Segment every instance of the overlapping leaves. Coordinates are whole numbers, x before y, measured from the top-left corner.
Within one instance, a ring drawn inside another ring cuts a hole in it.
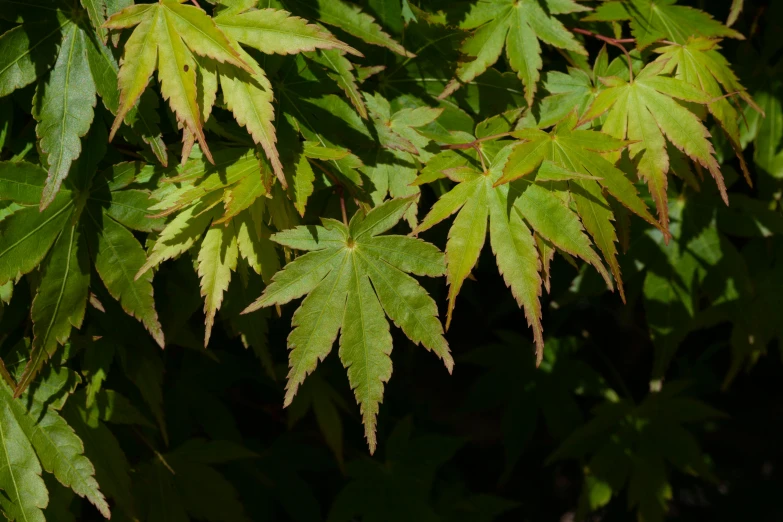
[[[461,25],[462,29],[477,30],[463,45],[461,50],[469,58],[457,68],[455,77],[446,87],[440,97],[445,97],[457,90],[461,83],[468,83],[484,72],[498,60],[504,47],[511,67],[523,83],[528,104],[532,105],[543,64],[539,40],[555,47],[586,55],[584,48],[554,15],[559,15],[586,11],[590,9],[572,0],[544,0],[545,8],[536,0],[492,0],[475,3]]]
[[[154,174],[137,163],[121,165],[90,180],[99,158],[83,155],[76,168],[82,182],[61,190],[44,212],[39,212],[37,205],[46,185],[46,173],[39,167],[25,163],[0,163],[0,196],[21,206],[19,210],[2,222],[3,247],[0,251],[0,279],[5,283],[40,267],[41,278],[32,307],[33,337],[31,358],[17,385],[16,396],[23,392],[44,364],[70,336],[73,327],[81,328],[88,297],[92,265],[111,295],[119,301],[125,311],[141,321],[159,345],[163,346],[163,333],[155,310],[151,277],[134,280],[134,276],[145,260],[143,248],[130,230],[149,232],[161,226],[161,221],[148,219],[149,192],[131,186],[134,182]]]
[[[488,230],[499,269],[525,314],[534,333],[539,361],[543,356],[540,298],[543,280],[539,272],[547,267],[556,248],[583,259],[594,266],[612,287],[609,276],[584,231],[585,227],[610,265],[617,284],[622,285],[615,243],[614,215],[603,193],[604,189],[621,203],[648,221],[655,222],[634,187],[622,172],[599,154],[622,150],[627,143],[595,131],[575,130],[577,114],[573,113],[550,133],[535,129],[521,129],[510,134],[523,142],[508,144],[492,157],[493,150],[479,149],[480,154],[489,156],[490,163],[484,171],[465,165],[445,170],[446,175],[458,182],[457,186],[436,202],[415,232],[424,231],[459,211],[450,232],[446,249],[449,290],[448,327],[457,296],[463,283],[478,260]],[[577,213],[569,207],[572,201]]]
[[[583,121],[591,121],[607,112],[607,116],[602,126],[602,132],[619,139],[627,139],[632,141],[628,148],[629,156],[635,163],[639,176],[646,181],[657,207],[660,221],[665,229],[668,225],[668,175],[671,165],[670,155],[667,151],[667,141],[710,172],[719,188],[724,202],[728,205],[728,198],[723,177],[710,140],[710,133],[695,114],[679,104],[678,100],[704,104],[711,103],[711,97],[698,87],[684,81],[662,75],[667,62],[653,62],[645,67],[638,76],[629,82],[617,77],[611,77],[603,80],[607,87],[595,99],[583,117]]]
[[[0,503],[3,513],[11,520],[45,521],[43,511],[49,503],[49,496],[42,477],[42,470],[52,474],[61,484],[80,496],[88,499],[106,518],[110,518],[110,508],[96,481],[94,466],[85,455],[83,442],[59,413],[78,381],[78,376],[64,366],[51,367],[37,382],[34,390],[24,393],[20,401],[16,399],[13,391],[5,381],[0,382],[0,460],[0,486],[3,490]],[[24,356],[25,348],[21,342],[15,356]]]

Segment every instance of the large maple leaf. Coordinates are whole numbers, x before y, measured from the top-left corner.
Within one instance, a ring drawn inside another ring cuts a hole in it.
[[[361,406],[366,436],[372,453],[376,447],[376,417],[383,398],[383,389],[392,372],[391,353],[393,344],[386,315],[413,341],[436,353],[451,372],[453,362],[437,313],[437,305],[422,287],[406,273],[433,277],[442,275],[445,267],[443,254],[433,245],[411,237],[379,235],[397,224],[414,201],[413,197],[392,200],[377,207],[364,216],[360,210],[347,226],[335,220],[323,219],[323,226],[298,227],[273,235],[273,240],[287,247],[310,252],[290,263],[276,275],[261,297],[246,309],[245,314],[269,306],[283,304],[308,294],[293,316],[294,328],[288,339],[290,369],[284,405],[289,406],[303,381],[328,354],[340,331],[340,358],[347,369],[350,383]]]

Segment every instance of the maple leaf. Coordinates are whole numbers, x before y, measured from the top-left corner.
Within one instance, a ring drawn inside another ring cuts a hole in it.
[[[110,135],[110,140],[114,137],[125,116],[133,107],[147,86],[156,68],[162,94],[168,101],[186,137],[190,134],[197,139],[208,159],[213,160],[203,132],[203,115],[197,99],[197,63],[192,53],[209,58],[221,63],[227,63],[253,74],[253,70],[244,60],[211,18],[202,10],[194,6],[185,5],[176,0],[161,0],[156,4],[144,4],[131,6],[115,14],[107,20],[104,27],[115,30],[136,27],[126,44],[119,75],[120,103]]]
[[[492,0],[475,3],[460,27],[464,29],[477,31],[465,41],[460,50],[472,60],[459,65],[455,76],[440,95],[441,100],[455,92],[461,84],[470,82],[485,71],[498,60],[505,45],[509,63],[525,86],[525,100],[532,106],[542,66],[540,40],[553,46],[586,55],[584,48],[554,15],[586,11],[590,9],[572,0],[544,0],[547,10],[540,5],[538,0]]]
[[[743,35],[713,19],[708,13],[691,7],[676,5],[677,0],[611,0],[604,3],[583,20],[588,21],[604,21],[608,22],[629,21],[632,33],[640,50],[659,40],[667,39],[684,45],[688,39],[695,36],[710,37],[729,37],[739,39],[744,39]]]
[[[11,387],[5,382],[0,382],[0,446],[0,485],[4,492],[0,497],[0,504],[4,513],[10,520],[45,521],[42,511],[48,505],[49,497],[42,476],[42,469],[54,475],[60,483],[80,496],[88,499],[106,518],[110,518],[110,508],[94,477],[95,471],[92,463],[84,454],[84,443],[59,413],[79,379],[73,371],[61,366],[51,368],[36,381],[37,386],[17,400]],[[14,347],[14,355],[23,360],[27,342],[23,340]],[[19,366],[14,370],[21,371],[23,367]]]
[[[288,338],[290,371],[286,388],[285,405],[290,405],[299,387],[320,361],[326,357],[340,332],[340,359],[348,371],[349,380],[361,408],[366,437],[372,453],[376,447],[376,417],[383,398],[383,387],[390,377],[392,342],[386,315],[413,341],[436,353],[451,372],[453,362],[437,313],[437,305],[416,280],[405,273],[436,277],[444,273],[444,255],[432,244],[409,237],[380,235],[399,222],[415,199],[411,197],[386,202],[367,213],[357,212],[348,226],[331,219],[324,219],[322,226],[299,227],[272,235],[272,239],[282,245],[310,252],[285,265],[260,297],[243,312],[249,313],[264,307],[283,304],[308,294],[293,316],[293,330]]]
[[[612,287],[609,277],[582,230],[583,223],[609,262],[618,284],[622,288],[616,253],[613,216],[602,193],[602,187],[643,217],[654,222],[633,186],[620,171],[597,153],[624,148],[626,143],[596,132],[573,130],[577,119],[574,113],[550,134],[532,128],[511,133],[526,142],[507,144],[484,171],[469,166],[447,169],[447,174],[459,184],[437,201],[414,233],[420,233],[459,211],[450,231],[446,251],[448,268],[447,279],[450,286],[447,322],[449,326],[457,295],[479,257],[488,230],[499,269],[519,305],[524,308],[529,326],[533,329],[538,360],[542,359],[544,346],[540,299],[543,282],[540,273],[543,264],[532,232],[537,233],[562,250],[582,258],[595,266]],[[558,182],[567,182],[582,221],[567,206],[557,193]],[[524,177],[538,168],[535,179]]]
[[[714,99],[707,105],[710,112],[722,127],[736,153],[746,179],[750,183],[750,173],[743,155],[739,127],[740,117],[739,112],[726,97],[737,95],[756,111],[763,114],[762,110],[753,100],[747,91],[740,83],[727,61],[719,52],[719,41],[703,38],[689,38],[684,45],[670,45],[657,48],[653,51],[662,55],[656,60],[665,63],[662,75],[674,72],[676,77],[702,90]]]
[[[539,359],[543,353],[543,333],[540,300],[542,281],[539,273],[541,264],[531,231],[519,213],[513,209],[509,212],[509,187],[505,185],[497,188],[492,186],[502,175],[503,169],[513,149],[511,145],[500,151],[485,173],[469,167],[451,170],[450,175],[460,182],[454,189],[439,199],[413,234],[420,234],[459,210],[459,213],[452,226],[446,248],[447,270],[447,280],[450,288],[446,327],[450,325],[455,302],[463,283],[477,262],[485,241],[488,219],[491,244],[496,256],[498,267],[519,305],[524,308],[528,323],[533,330]]]
[[[609,203],[603,193],[604,189],[624,206],[653,225],[659,226],[637,194],[636,189],[623,173],[599,153],[613,153],[626,147],[626,142],[596,131],[579,130],[575,111],[563,120],[549,133],[532,129],[513,132],[512,136],[526,140],[511,155],[499,184],[522,178],[538,169],[535,179],[536,183],[552,183],[551,187],[556,187],[558,182],[566,182],[570,190],[570,196],[584,225],[609,264],[624,301],[625,297],[617,255],[614,216]]]
[[[717,184],[724,202],[728,205],[728,195],[719,165],[714,156],[714,149],[709,139],[711,135],[696,115],[678,103],[679,100],[702,104],[709,104],[713,98],[699,88],[679,79],[662,76],[666,62],[652,62],[643,69],[638,76],[629,82],[617,77],[605,78],[601,81],[608,87],[598,95],[582,119],[582,124],[608,113],[602,127],[602,132],[619,139],[627,139],[634,142],[628,146],[629,155],[635,163],[640,177],[646,181],[657,207],[660,221],[664,229],[668,228],[667,188],[668,184],[667,175],[670,169],[670,157],[667,151],[667,140],[691,159],[709,170]]]
[[[137,483],[142,498],[150,499],[142,505],[147,520],[166,520],[187,521],[193,519],[200,519],[214,522],[230,520],[240,522],[249,521],[234,485],[213,466],[259,457],[255,453],[236,443],[225,441],[209,441],[191,438],[175,449],[153,459],[143,462],[138,467],[139,479]]]
[[[594,407],[595,418],[572,433],[549,458],[549,462],[573,458],[587,458],[588,479],[585,484],[580,511],[597,509],[609,502],[613,493],[628,483],[628,505],[639,510],[639,521],[660,522],[664,520],[668,502],[672,496],[672,489],[667,476],[667,469],[670,465],[707,478],[712,478],[706,459],[687,424],[703,423],[709,419],[719,419],[726,415],[700,401],[683,395],[686,384],[677,381],[666,384],[660,392],[652,392],[639,405],[628,399],[611,399]],[[591,500],[603,499],[594,504],[587,498],[590,488],[601,487],[609,494],[596,496]]]

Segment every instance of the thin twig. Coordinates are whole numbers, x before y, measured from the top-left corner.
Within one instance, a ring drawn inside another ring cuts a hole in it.
[[[627,59],[629,68],[630,81],[633,82],[634,78],[633,71],[633,63],[629,51],[621,44],[628,43],[635,43],[636,39],[617,39],[608,37],[580,28],[574,28],[573,31],[577,33],[598,39],[608,44],[616,47],[622,50]]]
[[[140,154],[134,151],[118,146],[115,145],[114,147],[117,151],[121,153],[135,158],[144,160],[146,158]]]
[[[198,2],[197,0],[191,0],[194,5],[200,9],[201,9],[201,7]]]
[[[467,150],[472,148],[476,148],[479,144],[483,142],[501,138],[511,136],[512,132],[508,132],[499,134],[488,136],[481,138],[475,140],[471,142],[462,144],[453,144],[441,145],[440,148],[442,150]]]
[[[132,430],[137,437],[150,449],[159,461],[174,475],[177,473],[174,470],[166,460],[164,456],[158,451],[154,447],[139,429],[134,426]]]

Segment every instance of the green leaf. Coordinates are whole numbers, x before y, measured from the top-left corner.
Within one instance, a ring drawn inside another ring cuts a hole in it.
[[[766,92],[762,92],[757,95],[760,105],[767,116],[759,123],[757,135],[755,142],[755,151],[754,160],[759,167],[772,176],[778,179],[783,178],[783,105],[780,98]]]
[[[325,50],[318,53],[310,53],[308,57],[313,61],[325,67],[327,71],[328,76],[333,79],[344,92],[361,117],[365,119],[368,117],[366,105],[359,88],[354,72],[354,65],[343,55],[346,53],[339,50]]]
[[[447,328],[450,323],[457,296],[464,282],[477,262],[489,231],[492,249],[495,254],[499,270],[519,305],[523,307],[529,324],[533,330],[539,359],[543,354],[543,333],[539,298],[541,294],[542,279],[539,273],[541,265],[532,234],[509,198],[509,185],[493,186],[501,176],[514,146],[510,145],[499,152],[487,171],[483,173],[466,168],[465,176],[457,186],[438,201],[413,234],[419,233],[433,226],[455,212],[459,212],[450,230],[446,249],[447,279],[450,286],[447,319]]]
[[[658,209],[659,219],[664,229],[668,228],[668,218],[667,191],[670,160],[666,148],[667,140],[693,160],[709,170],[717,184],[724,202],[728,203],[728,198],[720,167],[714,156],[714,147],[708,139],[710,135],[697,116],[679,104],[677,100],[708,104],[710,97],[702,91],[681,80],[661,76],[664,64],[654,62],[646,67],[633,82],[628,82],[616,77],[609,79],[610,86],[599,94],[582,120],[589,121],[607,113],[602,131],[618,139],[627,139],[634,142],[628,146],[629,155],[636,165],[639,176],[646,181]]]
[[[103,25],[105,21],[106,13],[106,0],[80,0],[81,4],[87,12],[89,18],[101,41],[105,43],[107,39],[107,33]]]
[[[64,368],[50,371],[41,381],[36,383],[36,391],[18,400],[14,399],[12,390],[5,384],[0,384],[0,400],[3,409],[7,409],[6,415],[10,413],[21,435],[31,444],[40,463],[47,472],[52,473],[62,485],[71,489],[78,495],[87,498],[106,518],[110,516],[109,507],[94,477],[94,466],[83,454],[83,443],[68,424],[58,413],[48,397],[42,397],[41,390],[48,388],[62,394],[61,386],[65,385],[69,371]],[[6,422],[13,422],[6,417]]]
[[[110,294],[119,301],[126,313],[140,320],[160,346],[164,346],[163,332],[155,308],[152,284],[152,274],[148,272],[138,279],[133,278],[147,259],[142,247],[131,232],[116,222],[106,213],[101,214],[100,210],[88,207],[85,211],[97,240],[95,248],[91,250],[96,269]]]
[[[477,30],[463,44],[461,50],[469,59],[458,66],[455,77],[440,94],[441,99],[455,92],[462,84],[470,82],[483,73],[499,59],[504,46],[511,66],[525,86],[525,97],[529,106],[533,104],[542,65],[540,40],[553,46],[586,55],[584,48],[554,15],[589,10],[575,2],[560,2],[553,0],[545,0],[547,11],[535,0],[493,0],[474,4],[461,25],[462,29]]]
[[[105,211],[110,217],[129,229],[145,232],[159,231],[163,228],[166,218],[156,218],[150,217],[152,207],[156,202],[147,191],[131,189],[111,192],[108,200],[103,198],[104,193],[94,190],[90,196],[90,202],[96,202],[103,205],[108,203],[108,207]]]
[[[375,436],[378,408],[383,399],[384,384],[391,378],[392,366],[390,356],[392,348],[392,339],[384,312],[365,272],[366,268],[359,263],[351,262],[351,266],[346,267],[348,283],[339,354],[344,366],[348,369],[349,383],[355,394],[360,407],[370,452],[374,454],[377,444]]]
[[[664,72],[674,71],[678,78],[702,90],[714,99],[706,106],[726,133],[737,155],[746,178],[750,183],[750,173],[742,153],[739,112],[725,96],[738,96],[757,112],[762,112],[739,81],[727,61],[719,52],[718,41],[701,38],[690,38],[685,45],[672,45],[658,48],[654,51],[661,54],[657,61],[665,62]]]
[[[744,5],[744,0],[733,0],[732,3],[730,12],[726,24],[727,27],[731,27],[738,19],[743,9]]]
[[[22,205],[34,205],[40,202],[43,189],[46,179],[46,171],[39,166],[26,162],[0,162],[0,199],[5,200],[9,200]]]
[[[201,294],[205,299],[204,312],[206,316],[206,328],[204,346],[208,346],[216,312],[220,309],[223,299],[223,293],[227,290],[231,277],[231,272],[236,270],[238,255],[237,237],[234,223],[230,223],[226,226],[211,227],[207,232],[201,245],[198,256],[198,272],[201,282]]]
[[[181,212],[167,225],[154,245],[151,252],[148,256],[146,263],[136,273],[135,278],[139,278],[150,269],[169,259],[177,257],[191,248],[202,235],[215,216],[215,211],[204,207],[204,205],[197,204]]]
[[[230,38],[267,54],[292,54],[319,49],[338,49],[359,56],[363,56],[358,51],[338,40],[324,29],[314,24],[308,24],[306,20],[292,15],[286,11],[275,9],[252,9],[241,12],[229,11],[216,17],[215,21],[220,29]]]
[[[556,183],[566,182],[582,222],[609,264],[623,299],[625,298],[615,244],[617,239],[613,223],[614,215],[602,192],[603,188],[626,207],[652,224],[657,225],[635,188],[625,175],[601,155],[623,149],[626,143],[602,133],[576,129],[576,112],[564,120],[549,134],[538,131],[519,131],[516,135],[527,140],[512,153],[500,183],[522,178],[523,183],[538,168],[535,179],[536,185],[557,187]],[[555,240],[542,230],[536,231],[566,251],[572,253],[568,248],[563,248],[562,239]],[[589,252],[582,247],[576,247],[583,253],[577,255],[590,257]]]
[[[30,384],[47,360],[52,357],[60,345],[65,343],[70,335],[72,327],[80,328],[84,318],[90,280],[89,259],[85,242],[80,229],[76,224],[64,229],[55,243],[49,256],[43,265],[41,282],[32,305],[33,335],[32,351],[28,362],[15,390],[15,396],[19,396]]]
[[[0,504],[5,515],[11,520],[23,520],[31,522],[46,522],[42,510],[48,505],[49,499],[47,489],[41,476],[42,470],[30,443],[15,420],[9,404],[4,403],[0,409],[0,463],[0,486],[3,490],[4,494],[0,496]]]
[[[409,52],[382,29],[371,16],[365,13],[358,7],[342,0],[291,0],[287,3],[295,5],[310,17],[315,18],[328,25],[335,26],[356,37],[370,44],[385,47],[402,56],[410,57],[415,56]]]
[[[4,97],[16,90],[24,87],[32,83],[55,62],[63,28],[59,23],[53,24],[48,20],[41,20],[22,24],[4,33],[0,38],[0,97]]]
[[[227,108],[232,111],[238,123],[246,127],[253,138],[254,142],[262,146],[272,165],[274,171],[283,186],[287,186],[282,166],[276,146],[277,139],[274,123],[274,109],[272,105],[273,97],[272,88],[263,70],[247,54],[246,58],[255,71],[252,75],[245,72],[232,73],[223,67],[220,68],[220,82]]]
[[[741,34],[716,21],[708,14],[703,11],[685,6],[676,5],[676,0],[616,0],[603,3],[590,15],[584,21],[620,21],[629,20],[632,33],[640,50],[659,40],[666,39],[683,44],[692,36],[744,38]]]
[[[406,272],[433,274],[434,247],[397,236],[377,236],[398,223],[413,202],[411,198],[386,202],[365,216],[356,213],[349,227],[330,219],[321,227],[300,227],[271,238],[281,243],[312,251],[287,265],[273,280],[259,299],[246,309],[245,313],[276,304],[282,304],[309,293],[295,313],[292,322],[295,328],[289,337],[290,364],[285,405],[289,406],[303,380],[329,352],[341,329],[340,357],[348,371],[350,381],[362,410],[366,435],[371,452],[376,449],[375,420],[382,397],[383,385],[391,375],[390,355],[392,342],[385,316],[389,316],[415,342],[436,353],[451,371],[453,363],[437,317],[437,307],[428,295]],[[387,255],[389,239],[401,242],[397,246],[412,254],[403,261],[399,255]],[[443,264],[440,260],[440,270],[435,273],[442,274]]]
[[[308,160],[307,156],[304,153],[299,156],[299,159],[296,164],[292,188],[294,205],[301,216],[304,216],[306,207],[307,201],[313,193],[314,189],[315,174]]]
[[[82,153],[81,138],[87,134],[93,120],[96,101],[96,89],[87,58],[87,45],[86,36],[78,25],[72,24],[66,30],[56,63],[48,79],[38,85],[34,102],[33,115],[38,122],[36,133],[40,140],[39,144],[48,165],[48,177],[40,204],[42,211],[53,201],[63,181],[67,176],[73,163]]]
[[[32,206],[23,208],[0,222],[0,236],[3,240],[0,250],[0,284],[16,278],[20,274],[27,274],[39,265],[62,231],[74,212],[74,206],[71,199],[62,195],[43,212]]]

